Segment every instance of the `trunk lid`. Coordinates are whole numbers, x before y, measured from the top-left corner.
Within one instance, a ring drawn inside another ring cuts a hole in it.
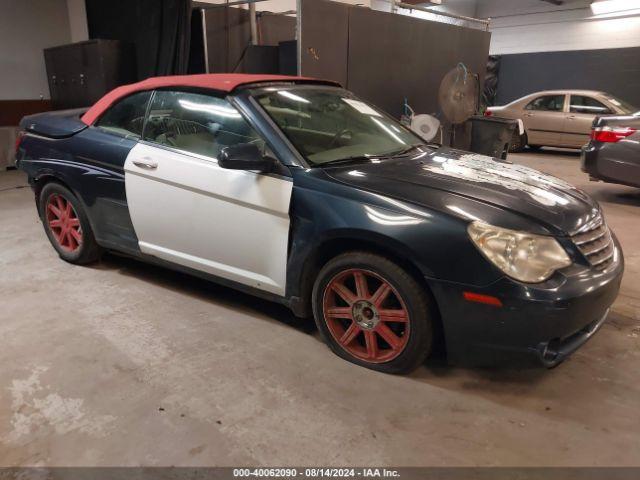
[[[88,110],[84,108],[82,109],[64,110],[52,112],[48,112],[25,116],[20,123],[21,130],[54,139],[66,138],[74,135],[87,128],[87,125],[80,120],[80,116]]]

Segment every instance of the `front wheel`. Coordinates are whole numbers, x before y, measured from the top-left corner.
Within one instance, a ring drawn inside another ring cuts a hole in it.
[[[337,355],[349,361],[368,368],[388,373],[406,373],[415,369],[424,361],[431,351],[433,335],[433,318],[428,297],[422,286],[402,268],[385,257],[365,252],[351,252],[340,255],[328,262],[320,272],[314,286],[313,299],[314,318],[323,339]]]

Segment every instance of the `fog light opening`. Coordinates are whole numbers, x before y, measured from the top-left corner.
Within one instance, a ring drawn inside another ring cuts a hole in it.
[[[549,342],[544,346],[542,352],[541,350],[541,355],[542,359],[546,362],[553,362],[557,359],[559,354],[558,349],[560,343],[560,339],[554,339]]]

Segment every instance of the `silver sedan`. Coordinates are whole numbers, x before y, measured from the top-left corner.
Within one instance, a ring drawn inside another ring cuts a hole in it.
[[[628,115],[638,110],[626,102],[604,92],[584,90],[556,90],[533,93],[500,107],[489,107],[484,115],[511,119],[520,121],[520,129],[515,132],[510,151],[520,151],[526,146],[533,148],[545,146],[580,148],[589,141],[593,121],[597,116],[616,115]]]

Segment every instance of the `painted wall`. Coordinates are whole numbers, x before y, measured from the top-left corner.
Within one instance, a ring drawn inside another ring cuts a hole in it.
[[[50,98],[43,53],[44,48],[65,44],[71,42],[69,19],[66,0],[3,0],[0,15],[0,67],[2,71],[0,78],[0,100],[12,100]]]
[[[477,2],[476,15],[481,18],[491,17],[492,43],[490,53],[496,55],[517,53],[563,51],[634,47],[640,46],[640,15],[637,10],[631,15],[604,18],[594,16],[590,8],[591,0],[569,0],[561,6],[555,6],[539,0],[481,0]]]
[[[85,0],[67,0],[67,4],[70,27],[71,41],[74,43],[84,41],[89,39],[88,30],[86,8]]]
[[[578,89],[606,91],[640,108],[640,47],[616,49],[551,52],[541,52],[505,55],[501,57],[496,104],[503,105],[530,93],[544,90],[567,89]]]

